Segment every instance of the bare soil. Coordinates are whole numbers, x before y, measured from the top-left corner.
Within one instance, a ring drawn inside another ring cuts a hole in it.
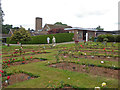
[[[102,67],[91,66],[81,65],[73,63],[70,63],[65,62],[61,63],[53,64],[49,65],[49,67],[53,67],[65,70],[68,70],[82,73],[86,73],[94,75],[103,76],[107,77],[116,78],[118,79],[118,72],[119,70],[110,69]]]
[[[7,81],[10,83],[3,82],[2,85],[3,87],[7,87],[8,85],[12,85],[16,83],[26,81],[24,80],[34,79],[34,77],[30,77],[29,75],[22,73],[16,73],[18,74],[11,75],[9,80]]]

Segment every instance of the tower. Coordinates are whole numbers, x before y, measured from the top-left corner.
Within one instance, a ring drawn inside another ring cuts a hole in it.
[[[35,27],[35,31],[41,30],[42,28],[42,18],[38,17],[36,17],[35,24],[36,24]]]

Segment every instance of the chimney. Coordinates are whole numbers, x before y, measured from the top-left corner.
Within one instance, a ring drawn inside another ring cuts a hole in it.
[[[42,28],[42,18],[38,17],[36,17],[36,19],[35,23],[36,23],[35,27],[35,31],[41,30]]]

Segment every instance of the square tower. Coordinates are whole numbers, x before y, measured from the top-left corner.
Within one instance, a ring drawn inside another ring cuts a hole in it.
[[[36,23],[35,27],[35,31],[41,30],[42,28],[42,18],[38,17],[36,17],[35,23]]]

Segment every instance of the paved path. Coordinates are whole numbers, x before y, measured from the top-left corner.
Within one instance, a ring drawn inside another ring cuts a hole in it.
[[[22,46],[34,46],[45,45],[49,45],[47,44],[22,44]],[[56,45],[65,44],[76,43],[73,41],[71,42],[66,42],[60,43],[56,43]],[[20,44],[10,44],[10,46],[20,46]],[[5,45],[7,45],[6,43]],[[51,43],[50,45],[52,45]]]

